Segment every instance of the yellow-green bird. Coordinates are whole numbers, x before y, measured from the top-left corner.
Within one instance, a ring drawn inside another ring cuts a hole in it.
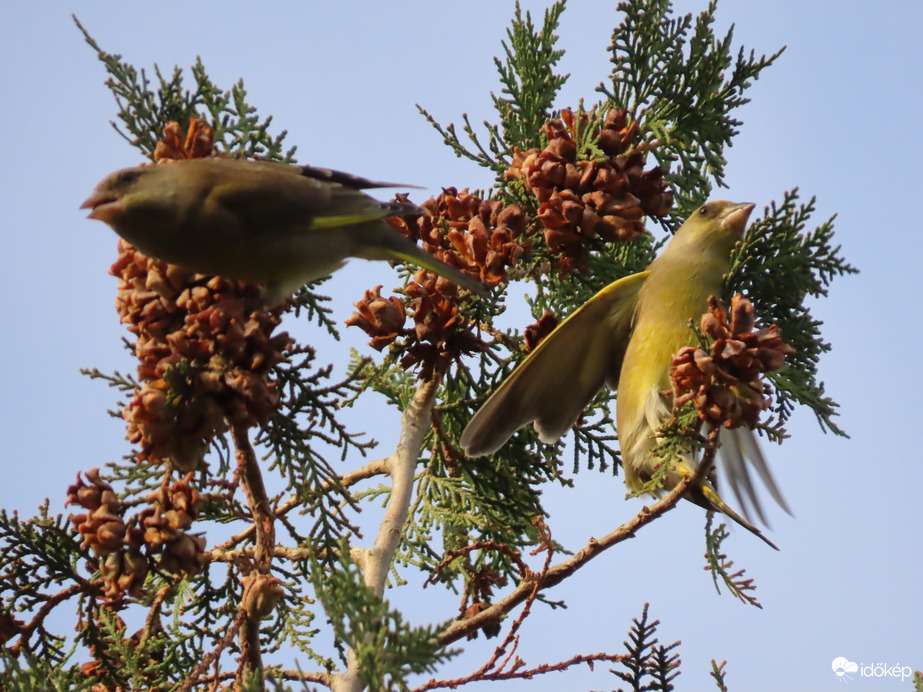
[[[669,374],[674,352],[697,343],[689,322],[698,323],[710,295],[721,296],[724,276],[730,269],[732,248],[741,239],[754,204],[711,201],[698,208],[678,230],[662,253],[645,271],[623,278],[604,288],[565,320],[529,355],[474,416],[459,441],[469,457],[495,453],[517,429],[532,422],[543,442],[557,442],[576,422],[580,414],[605,382],[617,390],[616,419],[626,484],[634,491],[650,480],[659,461],[652,455],[653,434],[672,413],[662,393],[671,389]],[[775,500],[789,512],[750,429],[721,430],[722,467],[742,507],[745,496],[762,521],[766,522],[746,465],[752,464]],[[730,508],[705,479],[688,489],[685,497],[703,507],[722,512],[775,548],[757,528]],[[664,487],[667,491],[695,472],[696,463],[691,454],[676,461],[666,476]]]
[[[89,217],[103,221],[144,254],[196,271],[265,285],[268,303],[280,302],[289,291],[340,268],[348,257],[411,262],[441,275],[482,296],[487,292],[477,281],[428,254],[385,222],[386,218],[421,214],[420,208],[410,203],[383,203],[363,193],[362,189],[399,186],[325,169],[229,158],[198,158],[169,164],[141,166],[117,171],[103,179],[80,208],[91,209]]]

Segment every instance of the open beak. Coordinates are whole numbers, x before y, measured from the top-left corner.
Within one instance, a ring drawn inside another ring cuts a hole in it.
[[[109,222],[118,210],[117,204],[118,198],[110,194],[105,193],[97,189],[80,205],[79,209],[91,209],[88,218]]]
[[[721,221],[721,225],[732,230],[739,235],[742,235],[747,222],[751,213],[755,206],[755,203],[742,203],[734,206],[726,211]]]

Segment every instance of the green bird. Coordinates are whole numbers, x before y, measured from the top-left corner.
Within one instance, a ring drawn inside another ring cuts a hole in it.
[[[542,442],[554,443],[573,427],[582,411],[605,383],[617,390],[616,419],[626,485],[636,491],[651,479],[659,461],[652,453],[655,432],[671,415],[669,403],[662,393],[672,388],[669,375],[674,352],[697,343],[689,322],[698,321],[707,308],[709,295],[721,296],[724,276],[730,271],[732,247],[741,239],[754,204],[710,201],[694,212],[646,270],[619,280],[601,290],[557,327],[498,388],[470,421],[459,442],[469,457],[490,454],[498,450],[516,430],[532,422]],[[722,467],[746,514],[744,496],[765,524],[765,519],[747,467],[749,461],[781,508],[789,511],[751,430],[738,428],[721,430]],[[685,497],[700,506],[723,513],[777,549],[757,528],[727,505],[708,481],[702,478],[687,490]],[[696,471],[696,462],[691,452],[675,462],[667,474],[662,488],[669,490]]]
[[[360,191],[367,188],[399,187],[392,183],[377,182],[327,169],[227,158],[199,158],[168,164],[140,166],[114,172],[101,181],[80,208],[91,210],[88,217],[103,221],[143,253],[190,270],[265,285],[267,303],[279,303],[289,291],[341,268],[348,257],[410,262],[441,275],[483,297],[487,292],[479,282],[428,254],[385,222],[386,218],[422,214],[422,209],[410,203],[383,203]]]

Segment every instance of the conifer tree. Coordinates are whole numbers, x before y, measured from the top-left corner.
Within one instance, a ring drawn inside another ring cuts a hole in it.
[[[346,324],[367,333],[379,357],[354,355],[345,374],[322,362],[316,349],[281,330],[289,320],[307,320],[321,339],[336,339],[343,315],[323,294],[323,280],[306,286],[279,308],[260,309],[260,287],[197,274],[146,256],[122,240],[111,273],[118,278],[117,306],[137,373],[86,372],[112,387],[134,451],[128,458],[86,470],[65,490],[72,514],[56,516],[44,506],[34,518],[0,514],[0,637],[5,677],[0,689],[171,690],[240,689],[429,690],[507,679],[528,680],[582,664],[606,663],[627,690],[671,690],[680,668],[676,644],[660,645],[647,608],[630,624],[626,650],[580,655],[563,661],[523,662],[513,656],[523,620],[552,598],[548,590],[580,570],[594,570],[594,559],[661,517],[680,500],[685,485],[583,546],[559,546],[542,503],[542,490],[577,473],[620,472],[612,390],[600,391],[565,440],[549,446],[526,427],[490,459],[466,459],[457,442],[474,411],[555,325],[608,283],[644,269],[680,223],[725,183],[725,152],[741,124],[735,115],[753,83],[782,53],[759,57],[714,32],[715,1],[696,16],[675,16],[668,0],[623,0],[610,47],[611,66],[593,97],[572,105],[557,103],[566,76],[555,71],[564,51],[555,34],[566,0],[557,0],[538,23],[517,7],[496,65],[500,81],[492,123],[443,125],[420,107],[447,147],[495,176],[489,191],[470,191],[462,181],[447,181],[440,196],[417,201],[424,214],[394,223],[436,257],[479,279],[492,293],[482,300],[425,270],[397,266],[403,286],[392,293],[368,286]],[[780,442],[793,409],[806,405],[824,429],[837,435],[836,404],[817,380],[817,362],[829,348],[807,303],[825,296],[832,279],[854,271],[834,243],[832,218],[813,225],[814,200],[783,189],[737,246],[722,302],[750,308],[711,309],[716,331],[700,330],[701,354],[686,361],[687,382],[704,376],[691,364],[719,360],[713,343],[724,334],[755,345],[774,324],[789,347],[783,366],[753,376],[762,395],[747,423]],[[157,165],[215,154],[296,163],[296,151],[249,102],[242,81],[226,89],[212,82],[203,64],[151,76],[103,49],[77,24],[105,68],[118,111],[117,132]],[[460,597],[457,609],[439,613],[436,624],[414,627],[387,599],[411,572]],[[705,474],[715,459],[717,431],[732,414],[706,418],[701,397],[678,397],[674,421],[662,430],[667,461],[672,440],[698,439]],[[397,447],[377,457],[373,441],[342,423],[341,409],[370,396],[401,413]],[[708,519],[707,559],[713,578],[745,603],[759,606],[753,582],[724,553],[725,530]],[[498,637],[495,656],[462,679],[441,679],[440,668],[474,636]],[[509,325],[505,310],[528,285],[533,324]],[[376,536],[360,535],[357,510],[384,504]],[[47,626],[52,610],[74,613],[77,637]],[[724,663],[712,663],[714,680],[724,690]]]

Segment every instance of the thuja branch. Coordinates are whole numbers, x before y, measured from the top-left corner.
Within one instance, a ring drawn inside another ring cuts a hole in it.
[[[178,692],[189,692],[208,668],[215,663],[222,652],[229,646],[245,617],[245,613],[241,610],[236,617],[231,627],[229,627],[224,637],[220,640],[215,648],[203,657],[202,661],[190,672],[183,684],[178,687]]]
[[[365,582],[378,596],[383,593],[387,574],[400,540],[412,497],[414,473],[422,448],[425,435],[428,430],[438,384],[435,380],[426,380],[421,382],[410,403],[404,411],[401,420],[401,436],[395,452],[385,460],[392,482],[389,501],[373,547],[368,549],[357,551],[354,558],[363,568]]]
[[[232,433],[236,449],[237,473],[246,497],[253,518],[256,535],[255,544],[255,556],[258,570],[262,573],[268,573],[275,540],[274,517],[264,485],[260,468],[254,451],[247,434],[247,429],[240,426],[234,426]]]
[[[501,670],[481,675],[476,674],[450,680],[431,680],[421,686],[414,688],[413,692],[424,692],[428,690],[446,688],[455,689],[464,684],[474,682],[508,680],[518,679],[523,680],[530,680],[537,675],[555,672],[563,672],[577,665],[584,663],[592,667],[597,662],[619,663],[629,658],[627,654],[616,654],[599,653],[586,655],[578,655],[566,660],[551,664],[541,664],[532,668],[522,668],[521,665],[511,670]],[[521,663],[521,659],[517,659],[517,663]]]
[[[392,486],[388,503],[374,543],[371,548],[359,548],[351,550],[351,556],[361,568],[364,582],[379,598],[383,593],[387,575],[398,547],[413,495],[414,472],[422,449],[424,438],[428,430],[439,380],[432,378],[421,381],[411,401],[402,413],[400,438],[395,452],[383,461],[391,478]],[[362,689],[363,684],[359,676],[359,663],[354,651],[350,650],[347,655],[347,672],[335,678],[332,688],[336,692],[357,691]]]
[[[256,565],[250,578],[256,578],[257,574],[265,575],[269,573],[275,542],[274,516],[268,498],[259,465],[245,426],[236,425],[231,429],[236,450],[237,474],[244,492],[252,515],[256,533],[254,555]],[[237,677],[238,683],[243,683],[255,676],[262,685],[263,679],[262,655],[259,639],[259,618],[246,613],[246,597],[241,604],[241,612],[247,617],[237,618],[238,639],[240,655]]]
[[[696,473],[684,479],[659,501],[649,507],[645,507],[630,520],[600,539],[590,538],[584,547],[570,558],[550,568],[541,574],[525,577],[511,593],[491,606],[468,618],[454,622],[437,636],[440,644],[444,646],[464,638],[489,623],[498,621],[514,608],[528,599],[532,594],[551,588],[570,576],[606,550],[627,539],[635,536],[636,532],[673,508],[682,498],[688,488],[707,476],[714,464],[720,429],[714,428],[709,432],[702,459],[697,468]]]
[[[233,556],[252,553],[251,549],[234,550],[234,547],[251,538],[257,530],[257,524],[254,523],[208,552],[211,559],[224,561],[233,560]],[[338,480],[340,486],[347,488],[361,481],[379,475],[385,475],[389,473],[389,466],[388,459],[376,459],[359,468],[342,475]],[[284,516],[294,509],[304,507],[304,499],[302,495],[296,493],[274,508],[270,514],[277,518]],[[291,559],[305,559],[309,551],[302,549],[283,548],[276,545],[273,549],[273,555],[277,557],[287,557]],[[334,485],[328,482],[322,486],[322,490],[328,490]]]

